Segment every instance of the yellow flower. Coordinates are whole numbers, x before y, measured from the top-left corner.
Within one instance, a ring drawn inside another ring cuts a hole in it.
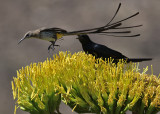
[[[116,114],[124,113],[128,110],[139,113],[147,113],[149,114],[157,112],[160,110],[160,79],[153,75],[148,75],[144,72],[146,72],[147,68],[141,73],[139,72],[138,65],[131,63],[127,64],[122,59],[118,64],[112,63],[113,59],[108,59],[107,62],[100,59],[96,59],[92,55],[88,55],[83,52],[80,52],[72,54],[69,52],[59,52],[59,55],[55,55],[52,59],[47,59],[46,61],[38,63],[34,63],[30,65],[17,71],[17,77],[14,77],[12,82],[13,96],[16,100],[16,104],[23,110],[30,112],[32,114],[48,114],[55,113],[55,111],[59,112],[58,108],[61,100],[68,105],[75,111],[79,113],[86,113],[93,112],[93,113]]]

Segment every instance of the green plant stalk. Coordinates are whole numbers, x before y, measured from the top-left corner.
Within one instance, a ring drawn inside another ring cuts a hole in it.
[[[153,114],[154,109],[155,111],[155,106],[150,105],[146,113],[147,114]]]

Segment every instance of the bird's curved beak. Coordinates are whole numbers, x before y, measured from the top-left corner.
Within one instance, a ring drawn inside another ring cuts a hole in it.
[[[25,36],[17,43],[20,44],[26,37]]]

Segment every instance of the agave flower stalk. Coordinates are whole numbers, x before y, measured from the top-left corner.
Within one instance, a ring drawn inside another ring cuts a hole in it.
[[[160,109],[160,79],[153,75],[146,74],[147,68],[141,73],[138,68],[138,64],[128,63],[127,65],[125,61],[121,60],[118,64],[112,63],[112,58],[105,61],[101,59],[96,59],[92,55],[88,55],[82,52],[72,54],[69,52],[59,52],[59,55],[54,55],[53,59],[48,59],[44,62],[34,63],[21,69],[17,71],[17,77],[14,77],[12,83],[13,95],[16,100],[16,104],[23,110],[31,113],[32,114],[52,114],[59,113],[59,107],[61,100],[65,103],[78,113],[115,114],[125,114],[127,110],[131,111],[135,114],[156,114]]]

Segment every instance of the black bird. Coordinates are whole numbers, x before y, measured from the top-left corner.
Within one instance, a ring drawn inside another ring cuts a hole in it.
[[[116,63],[120,60],[118,59],[122,59],[127,61],[128,62],[139,62],[153,60],[150,58],[129,58],[125,56],[119,52],[100,44],[95,43],[92,41],[90,39],[88,35],[78,35],[78,38],[76,39],[80,39],[79,40],[82,45],[83,50],[87,53],[90,54],[91,54],[97,58],[101,58],[105,60],[106,59],[107,61],[109,57],[110,59],[110,57],[114,59],[114,61],[112,62]]]
[[[142,25],[129,26],[125,27],[121,26],[123,22],[129,19],[134,17],[140,13],[138,12],[128,17],[116,22],[112,23],[112,22],[117,14],[121,6],[121,2],[118,7],[116,12],[113,17],[108,23],[103,26],[94,28],[81,30],[75,31],[73,31],[69,32],[63,29],[55,27],[53,28],[42,28],[27,32],[24,36],[19,42],[19,43],[23,41],[25,39],[29,39],[34,38],[44,40],[51,42],[51,44],[48,48],[48,50],[53,49],[54,49],[54,46],[58,46],[59,45],[55,45],[55,42],[60,39],[64,36],[76,35],[93,34],[98,34],[111,36],[120,37],[135,37],[141,35],[139,34],[135,34],[127,35],[132,32],[130,30],[124,31],[125,30],[123,29],[134,28],[142,26]],[[123,31],[115,31],[113,32],[108,30],[123,30]],[[125,34],[123,35],[119,35],[120,34]],[[116,33],[117,35],[115,35]]]

